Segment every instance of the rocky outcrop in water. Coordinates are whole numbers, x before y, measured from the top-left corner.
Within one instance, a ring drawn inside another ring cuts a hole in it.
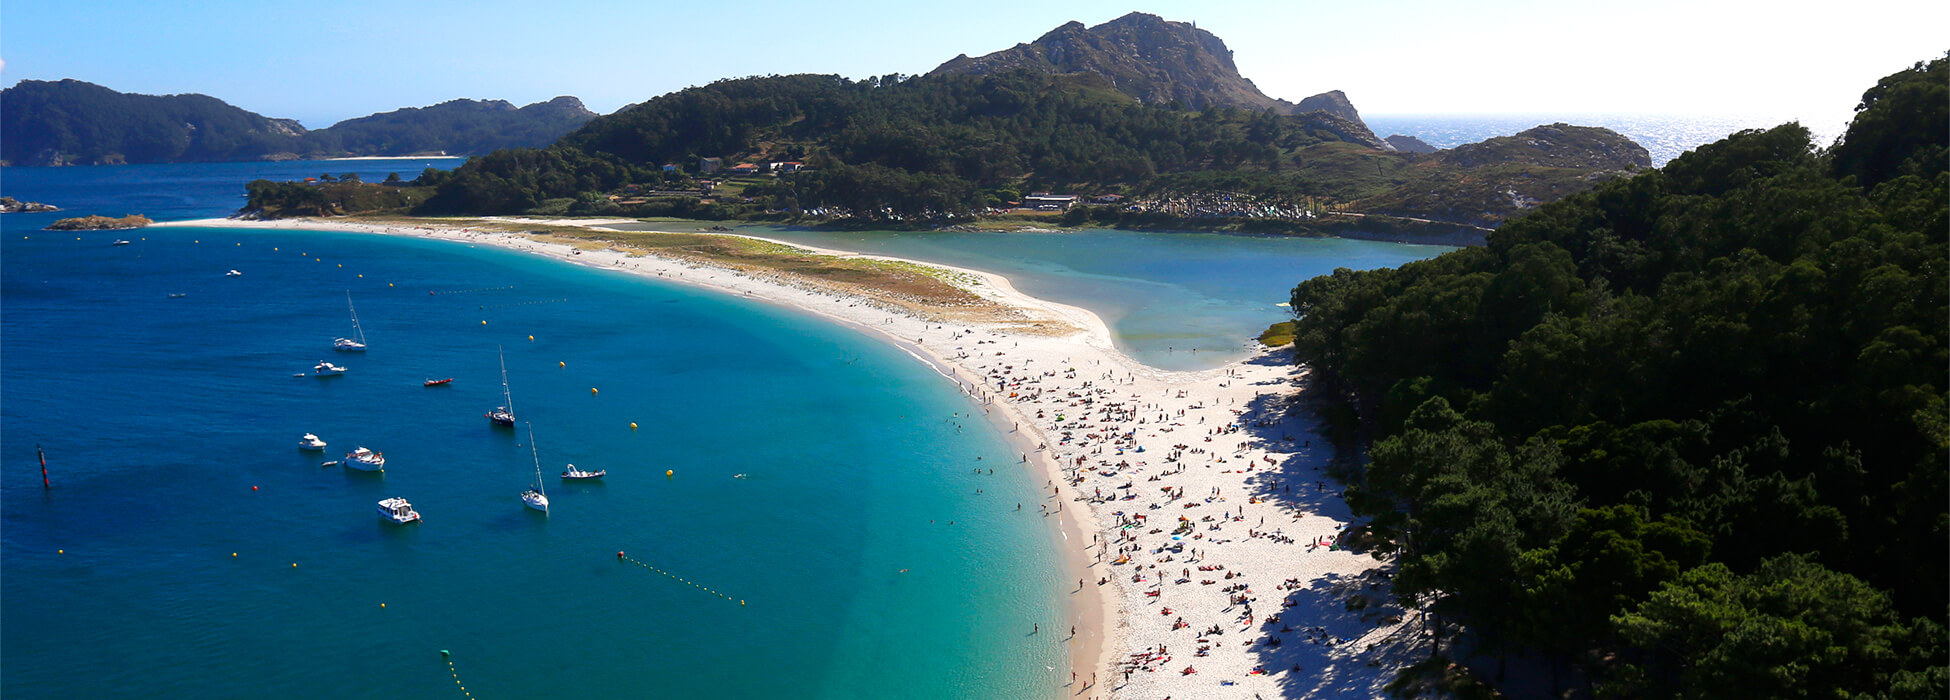
[[[143,215],[130,215],[119,218],[113,218],[97,215],[60,219],[47,226],[45,230],[73,231],[90,230],[115,230],[141,228],[154,222]]]

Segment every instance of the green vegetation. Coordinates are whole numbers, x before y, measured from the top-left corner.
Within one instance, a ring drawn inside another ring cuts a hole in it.
[[[1943,697],[1950,689],[1945,630],[1950,543],[1950,411],[1946,396],[1950,311],[1950,181],[1945,155],[1950,79],[1943,57],[1889,77],[1868,92],[1841,143],[1821,154],[1798,124],[1744,132],[1681,157],[1663,168],[1538,207],[1490,235],[1488,244],[1394,269],[1336,273],[1302,282],[1293,293],[1295,347],[1348,437],[1369,442],[1371,462],[1351,479],[1348,500],[1400,561],[1394,589],[1404,603],[1461,623],[1488,654],[1544,653],[1556,668],[1577,668],[1599,697]]]
[[[564,97],[518,109],[503,101],[456,100],[425,108],[411,108],[345,121],[326,129],[308,131],[294,120],[268,118],[198,94],[159,96],[127,94],[73,79],[56,82],[25,80],[0,93],[0,160],[16,165],[70,165],[222,161],[432,153],[485,153],[496,149],[545,145],[594,118],[574,97]]]
[[[302,216],[338,216],[350,213],[401,214],[426,201],[433,193],[432,188],[369,184],[360,182],[356,176],[349,175],[316,184],[277,182],[260,179],[246,184],[249,205],[240,213],[255,218],[280,218]]]
[[[1290,345],[1293,341],[1297,323],[1293,321],[1286,321],[1273,324],[1258,336],[1258,341],[1263,345],[1269,347],[1279,347]]]
[[[1113,192],[1154,198],[1234,193],[1285,205],[1379,197],[1424,177],[1455,176],[1508,163],[1498,155],[1465,162],[1429,161],[1346,141],[1346,122],[1318,111],[1294,116],[1213,105],[1197,112],[1142,104],[1093,73],[1054,74],[1025,70],[986,75],[890,76],[855,82],[837,76],[797,75],[726,80],[659,97],[589,123],[548,149],[499,152],[472,161],[442,178],[426,213],[506,214],[548,211],[746,219],[806,216],[886,221],[958,219],[1006,207],[1033,191]],[[1642,149],[1611,132],[1586,130],[1607,154],[1582,167],[1531,167],[1524,190],[1541,200],[1590,187],[1598,179],[1648,163]],[[660,171],[666,163],[694,173],[701,157],[720,158],[724,166],[795,161],[809,165],[809,172],[741,179],[707,193],[686,176]],[[1472,215],[1516,209],[1500,191],[1459,207]],[[633,199],[630,188],[664,191],[677,186],[698,186],[697,195]],[[598,198],[618,203],[614,210],[595,202]]]

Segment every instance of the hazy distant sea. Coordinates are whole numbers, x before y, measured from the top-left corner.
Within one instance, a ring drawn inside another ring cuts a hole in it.
[[[1363,119],[1378,137],[1398,134],[1414,136],[1436,148],[1449,148],[1494,137],[1511,135],[1536,126],[1561,122],[1575,125],[1606,127],[1627,136],[1648,150],[1656,167],[1698,146],[1716,141],[1740,130],[1771,128],[1792,119],[1781,117],[1751,116],[1707,116],[1640,114],[1363,114]],[[1832,123],[1803,122],[1813,132],[1817,145],[1828,146],[1847,125],[1839,121]]]

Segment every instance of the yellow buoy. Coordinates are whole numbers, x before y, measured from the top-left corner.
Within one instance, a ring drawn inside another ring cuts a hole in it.
[[[592,395],[597,394],[598,392],[597,388],[591,388]]]
[[[65,554],[65,550],[64,549],[60,549],[56,551],[59,554]]]
[[[666,474],[667,478],[674,478],[674,470],[667,470]]]
[[[533,335],[529,335],[528,338],[532,343],[535,339]]]
[[[358,274],[357,277],[359,278],[363,278],[363,274]]]
[[[294,563],[292,564],[293,568],[295,568],[299,565],[296,563]]]
[[[393,287],[394,286],[393,283],[389,283],[388,285],[389,287]]]
[[[559,361],[558,364],[559,367],[564,368],[566,367],[566,363],[562,361]]]
[[[483,320],[481,322],[482,325],[487,325],[487,321]]]
[[[634,422],[631,422],[630,425],[631,429],[634,431],[638,429],[638,424]]]
[[[386,606],[386,604],[381,602],[380,607],[385,608]]]
[[[233,552],[232,556],[234,558],[238,556],[237,553]]]

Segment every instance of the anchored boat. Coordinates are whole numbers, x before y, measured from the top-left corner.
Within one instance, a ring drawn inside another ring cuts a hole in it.
[[[408,501],[402,498],[395,497],[379,501],[377,509],[380,515],[387,518],[396,523],[402,524],[421,521],[421,515],[414,509]]]

